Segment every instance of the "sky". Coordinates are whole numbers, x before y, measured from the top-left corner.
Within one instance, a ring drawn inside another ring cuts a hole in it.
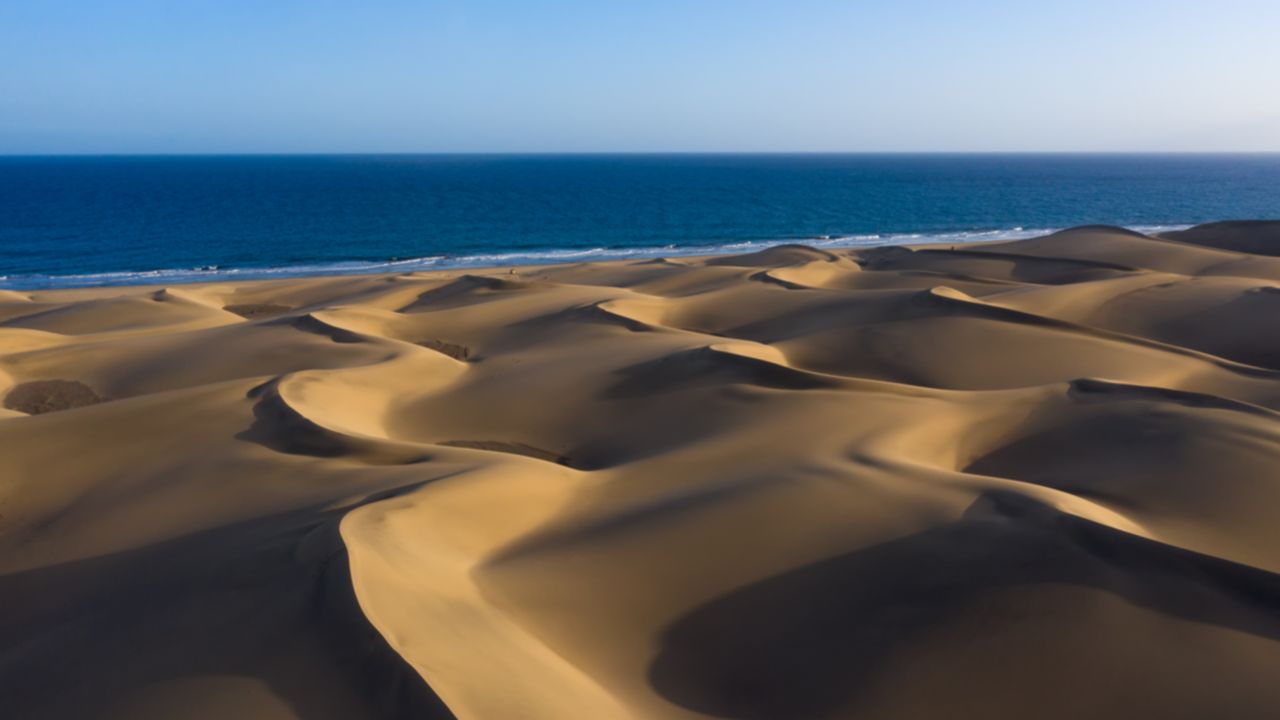
[[[3,0],[0,4],[0,154],[125,153],[522,152],[1280,151],[1280,3],[1276,0],[966,0],[525,0]]]

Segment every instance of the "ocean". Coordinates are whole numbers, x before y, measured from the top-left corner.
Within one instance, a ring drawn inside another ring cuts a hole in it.
[[[0,288],[17,289],[220,280],[595,260],[743,251],[783,242],[846,246],[938,241],[954,243],[1024,237],[1081,224],[1113,224],[1151,232],[1215,220],[1280,218],[1280,155],[1071,155],[869,154],[857,155],[529,155],[0,157]]]

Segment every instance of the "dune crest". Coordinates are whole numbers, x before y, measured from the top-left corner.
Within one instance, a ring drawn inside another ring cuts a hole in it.
[[[975,245],[830,249],[783,245],[739,256],[143,288],[0,292],[0,699],[12,718],[172,718],[194,711],[248,718],[879,718],[1274,717],[1280,709],[1280,324],[1280,256],[1275,223],[1218,223],[1160,236],[1092,225],[1026,240]]]

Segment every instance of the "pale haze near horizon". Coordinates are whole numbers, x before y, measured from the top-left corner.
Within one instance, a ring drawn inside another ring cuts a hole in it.
[[[0,4],[0,154],[88,153],[787,151],[1280,151],[1280,2],[940,2],[582,2],[300,2],[20,1]]]

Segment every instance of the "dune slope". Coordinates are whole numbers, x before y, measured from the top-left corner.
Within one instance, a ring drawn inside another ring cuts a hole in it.
[[[153,288],[120,288],[0,293],[0,710],[14,718],[1049,718],[1272,718],[1280,708],[1280,223],[1219,223],[1157,238],[1100,226],[1002,244],[837,250],[784,246],[742,256]]]

